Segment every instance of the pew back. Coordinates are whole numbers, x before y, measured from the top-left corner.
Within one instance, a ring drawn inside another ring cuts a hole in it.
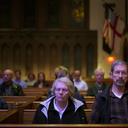
[[[0,123],[4,124],[5,122],[5,124],[9,123],[12,124],[10,123],[15,123],[16,124],[20,122],[19,117],[19,113],[17,109],[7,110],[9,109],[3,109],[5,110],[1,109],[0,110]]]

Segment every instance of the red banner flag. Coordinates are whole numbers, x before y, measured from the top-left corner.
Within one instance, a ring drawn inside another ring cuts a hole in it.
[[[120,16],[115,15],[110,9],[109,14],[108,18],[105,21],[103,29],[103,47],[104,51],[105,51],[110,54],[113,52],[118,55],[118,52],[120,52],[121,38],[123,34],[124,27],[124,23],[122,19],[121,20]]]

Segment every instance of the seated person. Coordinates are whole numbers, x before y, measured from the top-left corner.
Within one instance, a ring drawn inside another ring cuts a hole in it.
[[[112,63],[110,73],[110,77],[112,81],[112,82],[111,86],[109,86],[101,93],[97,95],[95,103],[93,109],[91,119],[91,123],[100,124],[124,124],[122,125],[128,124],[128,91],[126,87],[126,86],[128,79],[128,64],[125,62],[121,60],[116,60]]]
[[[21,80],[21,71],[20,70],[16,70],[15,73],[15,77],[13,81],[15,83],[19,85],[23,88],[27,88],[27,83],[26,85],[25,81]]]
[[[69,75],[69,72],[67,68],[63,66],[59,66],[55,68],[55,80],[57,78],[64,77]]]
[[[66,67],[62,66],[57,66],[59,67],[55,68],[55,76],[56,80],[58,78],[64,77],[67,77],[73,82],[71,75],[70,76],[69,71]],[[85,107],[86,109],[87,107],[84,97],[81,95],[80,94],[77,88],[75,86],[75,91],[73,97],[83,102]],[[52,96],[53,95],[51,90],[49,90],[48,94],[48,98]],[[74,86],[74,83],[73,84]]]
[[[0,109],[8,109],[8,106],[6,102],[1,98],[0,99]]]
[[[86,82],[83,80],[82,81],[81,74],[80,70],[75,70],[73,73],[73,78],[74,86],[80,91],[87,91],[88,90],[88,86]]]
[[[83,107],[84,106],[83,102],[80,101],[72,97],[73,93],[74,95],[75,88],[72,82],[69,78],[65,77],[61,77],[61,78],[56,79],[53,84],[52,89],[53,96],[46,100],[40,103],[40,104],[39,108],[38,108],[34,118],[33,123],[44,124],[82,124],[87,123],[86,116]]]
[[[87,95],[91,96],[95,96],[99,93],[103,93],[102,92],[107,86],[105,82],[104,81],[104,72],[101,68],[97,68],[99,69],[96,69],[94,73],[95,79],[95,83],[91,85],[89,85],[89,89],[88,90]]]
[[[0,86],[3,82],[3,74],[1,70],[0,71]]]
[[[37,81],[35,82],[34,87],[42,88],[45,87],[43,88],[47,87],[48,87],[48,86],[45,79],[45,74],[43,72],[39,72],[37,77]]]
[[[35,74],[31,72],[30,72],[27,77],[27,80],[25,82],[27,83],[27,87],[33,87],[36,81],[35,76]]]
[[[10,69],[5,69],[3,73],[3,82],[0,86],[0,96],[20,96],[24,95],[22,88],[20,85],[14,83],[12,79],[13,79],[13,71]]]

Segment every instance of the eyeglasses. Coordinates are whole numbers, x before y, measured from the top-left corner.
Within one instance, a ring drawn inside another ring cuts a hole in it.
[[[55,88],[55,91],[60,92],[61,91],[65,93],[69,92],[68,91],[68,89],[60,88]]]

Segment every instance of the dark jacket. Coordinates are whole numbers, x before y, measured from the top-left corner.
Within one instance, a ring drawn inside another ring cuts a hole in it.
[[[34,83],[34,87],[39,87],[39,83],[40,85],[41,83],[39,80]],[[41,87],[48,87],[48,83],[47,85],[46,81],[43,81],[43,86]]]
[[[4,83],[3,82],[0,86],[0,96],[20,96],[24,95],[23,91],[21,86],[16,84],[12,81],[11,81],[9,85],[7,85]],[[5,91],[9,88],[10,88],[9,92],[7,92]]]
[[[0,99],[0,109],[7,109],[8,107],[7,103],[1,98]]]
[[[53,101],[54,97],[55,96],[51,97],[43,102],[42,101],[36,113],[34,118],[33,123],[42,124],[82,124],[87,123],[87,122],[85,114],[83,107],[83,103],[82,102],[77,100],[73,98],[74,99],[69,99],[69,103],[68,106],[63,114],[62,119],[60,119],[59,114],[54,108]]]
[[[102,83],[104,84],[100,87],[99,88],[96,82],[95,84],[89,85],[89,89],[88,90],[87,95],[91,96],[95,96],[99,93],[105,90],[107,86],[106,83]]]
[[[110,107],[109,103],[110,101],[109,99],[110,95],[109,97],[110,91],[111,86],[108,86],[103,92],[97,95],[95,104],[93,110],[91,118],[91,123],[95,123],[106,124],[110,123]]]
[[[96,100],[92,114],[91,119],[91,123],[106,124],[112,123],[110,121],[111,112],[110,114],[110,90],[112,85],[110,86],[109,86],[101,93],[97,95]],[[125,95],[127,98],[128,99],[128,91],[126,87],[126,91],[127,93]],[[128,106],[128,101],[127,104]]]

